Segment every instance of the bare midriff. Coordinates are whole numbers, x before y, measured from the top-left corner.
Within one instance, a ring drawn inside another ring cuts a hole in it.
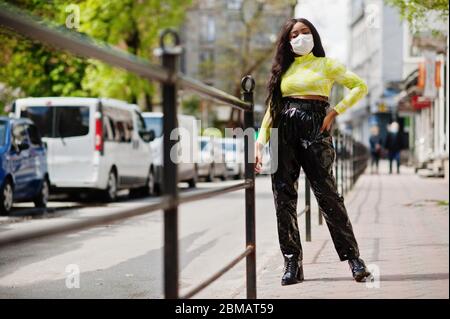
[[[320,95],[293,95],[288,97],[292,98],[307,99],[314,99],[319,100],[328,101],[328,97]]]

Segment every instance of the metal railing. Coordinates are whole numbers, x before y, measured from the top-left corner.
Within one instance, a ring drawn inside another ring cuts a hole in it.
[[[156,65],[103,43],[99,43],[78,33],[50,27],[23,12],[5,4],[0,4],[0,24],[30,38],[86,58],[93,58],[136,74],[150,81],[159,81],[162,85],[164,165],[163,172],[164,180],[163,193],[158,202],[146,204],[136,208],[117,211],[106,216],[91,217],[66,224],[53,225],[5,234],[0,234],[0,247],[20,242],[92,227],[158,211],[164,209],[164,298],[190,298],[216,280],[242,260],[246,259],[247,298],[257,298],[256,279],[255,205],[255,180],[254,165],[249,152],[254,149],[254,134],[246,134],[244,139],[245,157],[245,180],[239,183],[190,194],[179,194],[177,184],[177,164],[170,160],[170,151],[177,141],[170,138],[170,132],[177,127],[177,95],[179,86],[188,89],[238,109],[244,111],[244,129],[253,128],[254,122],[253,109],[254,105],[253,96],[255,81],[251,76],[246,76],[241,80],[242,94],[241,99],[188,77],[178,71],[177,64],[181,49],[178,33],[170,29],[163,31],[160,37],[160,47],[156,52],[161,55],[162,66]],[[245,188],[245,220],[246,246],[243,252],[214,274],[182,296],[179,296],[178,206],[184,203],[208,198]],[[336,151],[335,170],[335,179],[343,194],[352,189],[358,178],[367,166],[368,154],[367,148],[350,137],[335,130],[334,145]],[[311,242],[311,193],[309,181],[305,177],[305,207],[298,215],[305,214],[306,240]],[[171,47],[165,47],[165,40],[168,35],[173,36],[175,45]],[[321,212],[319,210],[319,224],[323,224]]]
[[[255,179],[253,162],[248,151],[254,149],[254,134],[244,135],[245,159],[245,181],[234,185],[215,188],[190,194],[179,194],[177,184],[177,164],[171,160],[170,151],[177,141],[170,138],[170,132],[177,127],[177,96],[179,87],[192,90],[202,95],[222,102],[232,107],[244,111],[244,129],[253,128],[254,121],[253,112],[253,91],[256,83],[251,76],[246,76],[241,80],[242,100],[236,97],[184,75],[178,71],[178,59],[181,52],[180,40],[177,33],[170,29],[163,31],[160,37],[160,48],[155,52],[161,56],[162,66],[152,64],[144,60],[103,43],[95,42],[90,38],[75,32],[51,27],[24,12],[6,4],[0,4],[0,24],[32,39],[86,58],[94,58],[110,65],[124,69],[151,81],[158,81],[162,85],[164,165],[163,171],[164,177],[163,194],[158,202],[144,205],[138,208],[124,210],[105,216],[89,218],[68,224],[62,224],[6,234],[0,234],[0,247],[14,243],[83,229],[157,211],[164,209],[164,298],[190,298],[216,280],[240,261],[246,259],[247,298],[256,298],[256,256],[255,233]],[[243,252],[215,274],[191,290],[183,296],[179,296],[179,260],[178,237],[178,206],[183,203],[204,199],[245,188],[245,218],[246,246]],[[172,36],[175,44],[169,48],[165,46],[167,36]]]

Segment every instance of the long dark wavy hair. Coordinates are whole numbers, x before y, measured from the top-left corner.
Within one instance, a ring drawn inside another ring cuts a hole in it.
[[[312,36],[313,36],[314,46],[312,50],[313,55],[317,57],[325,57],[325,52],[323,48],[319,34],[313,24],[305,18],[293,18],[287,20],[281,29],[276,44],[276,50],[271,70],[271,75],[267,87],[267,97],[264,103],[270,108],[274,126],[272,127],[276,127],[276,121],[281,111],[282,103],[282,96],[280,86],[282,74],[284,74],[295,59],[295,55],[291,48],[290,41],[290,33],[293,27],[297,22],[301,22],[310,28]]]

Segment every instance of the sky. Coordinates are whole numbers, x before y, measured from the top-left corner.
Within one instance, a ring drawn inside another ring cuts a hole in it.
[[[348,0],[298,0],[295,16],[297,18],[304,17],[314,24],[320,35],[327,56],[328,56],[338,59],[344,63],[348,62],[347,61],[348,35],[349,13],[349,9]]]

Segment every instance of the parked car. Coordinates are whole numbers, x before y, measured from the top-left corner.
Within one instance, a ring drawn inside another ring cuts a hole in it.
[[[220,142],[220,138],[216,137],[202,136],[199,139],[200,157],[199,155],[198,173],[199,177],[206,177],[207,181],[213,181],[214,177],[219,177],[223,180],[225,180],[227,176],[227,170],[225,162],[225,154],[222,150]]]
[[[149,143],[153,138],[152,133],[145,129],[145,123],[137,106],[119,100],[98,98],[46,97],[41,98],[28,98],[16,100],[13,109],[16,116],[30,118],[35,123],[48,147],[48,163],[51,186],[57,190],[65,192],[94,191],[100,190],[106,201],[116,201],[118,189],[130,189],[130,194],[141,193],[152,194],[154,190],[154,167],[152,163],[152,155]]]
[[[178,168],[178,178],[179,182],[187,182],[191,188],[195,187],[198,180],[198,167],[197,163],[198,147],[198,129],[196,120],[193,116],[178,114],[179,132],[179,142],[176,143],[177,151],[179,157]],[[155,139],[151,143],[152,151],[154,156],[156,187],[157,189],[161,188],[163,181],[163,113],[159,112],[144,112],[143,117],[145,121],[147,129],[153,130],[155,133]]]
[[[236,180],[244,177],[245,168],[244,147],[244,142],[242,138],[223,138],[221,141],[222,150],[225,155],[225,160],[227,171],[228,176],[233,176]]]
[[[16,119],[4,117],[0,117],[0,213],[5,214],[9,214],[14,202],[23,201],[33,201],[36,207],[46,207],[49,194],[49,177],[47,169],[46,148],[35,125],[29,119]]]

